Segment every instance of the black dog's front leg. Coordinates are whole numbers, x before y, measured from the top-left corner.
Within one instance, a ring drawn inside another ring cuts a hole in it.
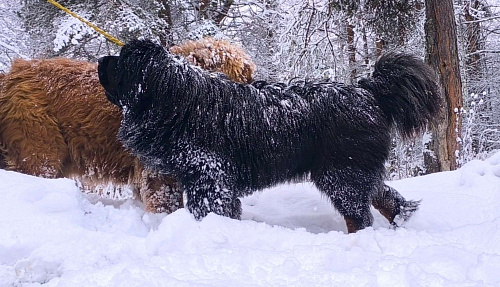
[[[236,219],[241,219],[241,204],[238,198],[235,198],[230,190],[222,188],[215,183],[209,183],[203,180],[200,184],[192,185],[186,188],[187,200],[186,205],[188,209],[194,216],[198,220],[203,219],[208,213],[213,212],[216,214]]]
[[[180,181],[187,196],[187,201],[186,206],[196,219],[200,220],[205,217],[208,213],[213,212],[220,215],[236,219],[240,219],[241,215],[241,204],[236,195],[230,170],[230,165],[215,154],[189,145],[184,145],[183,152],[178,154],[175,159],[175,163],[177,167]]]

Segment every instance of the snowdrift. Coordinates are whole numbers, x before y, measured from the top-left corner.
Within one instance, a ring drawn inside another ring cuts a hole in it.
[[[50,180],[0,170],[0,286],[367,286],[500,286],[500,152],[484,161],[471,161],[458,171],[447,172],[387,183],[399,190],[407,199],[422,199],[421,207],[403,228],[392,230],[386,220],[374,210],[375,220],[373,227],[347,235],[343,219],[310,183],[283,185],[243,198],[243,220],[239,221],[211,214],[199,223],[184,208],[170,215],[145,213],[139,203],[132,200],[112,201],[80,193],[72,180],[63,179]]]

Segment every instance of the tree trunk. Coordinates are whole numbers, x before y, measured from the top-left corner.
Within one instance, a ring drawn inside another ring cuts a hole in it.
[[[386,43],[384,42],[386,41],[381,38],[379,38],[375,40],[376,46],[376,56],[379,57],[381,56],[384,49]]]
[[[347,42],[348,56],[350,72],[350,79],[353,83],[357,72],[355,67],[356,61],[356,59],[355,54],[356,56],[355,38],[354,25],[350,23],[349,19],[347,19],[346,22]]]
[[[158,16],[160,19],[164,19],[168,26],[163,29],[164,33],[160,33],[159,37],[161,42],[162,47],[169,47],[173,44],[173,40],[171,31],[172,23],[171,9],[170,5],[169,0],[159,0],[158,3],[160,3],[161,7],[159,13],[158,11]]]
[[[363,25],[362,30],[363,47],[363,51],[364,63],[367,68],[369,65],[369,54],[368,41],[366,28]]]
[[[466,58],[466,63],[469,69],[471,74],[477,74],[480,70],[480,54],[475,52],[477,52],[480,50],[480,23],[475,20],[479,20],[471,13],[471,9],[478,10],[480,5],[478,0],[473,0],[471,1],[465,1],[464,6],[464,12],[466,23],[467,42],[466,45],[468,54]]]
[[[439,81],[441,85],[444,98],[444,106],[442,117],[432,131],[432,138],[427,147],[428,151],[424,152],[424,162],[427,173],[449,170],[454,170],[458,167],[457,156],[460,151],[461,126],[462,90],[461,76],[460,76],[456,26],[452,0],[426,0],[426,22],[425,26],[426,40],[426,51],[427,61],[438,73]]]
[[[213,20],[215,24],[219,26],[224,19],[227,15],[230,9],[234,2],[234,0],[225,0],[220,3],[217,1],[205,0],[201,0],[200,7],[200,13],[204,19],[209,19]]]

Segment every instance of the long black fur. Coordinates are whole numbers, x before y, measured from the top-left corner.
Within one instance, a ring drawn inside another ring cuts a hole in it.
[[[381,58],[377,63],[372,77],[362,80],[359,86],[321,82],[297,82],[291,85],[257,82],[252,85],[239,84],[196,68],[149,41],[136,40],[124,46],[119,57],[108,56],[100,60],[99,76],[110,101],[123,108],[123,119],[119,137],[128,148],[148,164],[177,178],[187,194],[187,207],[199,220],[210,212],[239,219],[241,212],[239,197],[282,182],[303,180],[309,176],[321,192],[328,197],[346,220],[350,233],[373,224],[370,209],[372,202],[393,224],[396,216],[406,219],[418,206],[417,202],[407,201],[396,191],[384,185],[384,164],[389,154],[391,128],[396,126],[403,135],[410,135],[422,129],[439,111],[440,97],[434,74],[421,60],[406,54],[390,54]]]

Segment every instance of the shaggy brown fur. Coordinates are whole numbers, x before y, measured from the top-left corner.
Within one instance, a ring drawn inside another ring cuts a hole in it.
[[[96,64],[61,58],[42,60],[15,60],[8,74],[0,76],[0,142],[6,165],[8,169],[32,175],[52,178],[65,177],[77,179],[86,191],[102,193],[109,182],[116,188],[111,192],[116,193],[126,186],[131,187],[135,195],[143,201],[148,211],[155,212],[171,212],[182,206],[182,192],[174,180],[146,169],[122,147],[116,136],[121,120],[121,112],[106,99],[104,91],[98,80]],[[177,48],[192,55],[198,55],[196,64],[209,70],[223,72],[236,81],[242,77],[251,78],[253,70],[243,70],[237,58],[226,54],[224,61],[211,61],[207,58],[200,60],[209,53],[193,51],[200,47],[190,42]],[[223,46],[231,44],[225,42],[217,45],[221,50],[230,51],[234,48]],[[249,58],[237,48],[233,49],[245,58]]]
[[[1,149],[1,144],[0,147],[0,169],[5,169],[6,167],[4,153]],[[2,91],[5,75],[6,74],[0,73],[0,91]]]
[[[121,112],[106,100],[104,91],[98,81],[96,64],[66,59],[35,60],[29,61],[18,59],[12,63],[11,71],[5,77],[0,100],[0,138],[8,169],[32,175],[53,178],[63,177],[74,178],[80,181],[84,190],[100,192],[107,183],[113,183],[118,190],[129,184],[134,191],[144,202],[148,211],[170,212],[182,206],[182,193],[171,178],[163,177],[143,168],[136,159],[127,152],[116,138],[121,119]]]
[[[215,40],[209,37],[196,41],[187,41],[181,45],[171,47],[169,51],[175,54],[184,56],[189,62],[202,67],[206,70],[220,72],[225,74],[234,81],[244,83],[251,83],[253,80],[253,74],[255,69],[255,65],[249,56],[240,48],[232,44],[225,40]]]

